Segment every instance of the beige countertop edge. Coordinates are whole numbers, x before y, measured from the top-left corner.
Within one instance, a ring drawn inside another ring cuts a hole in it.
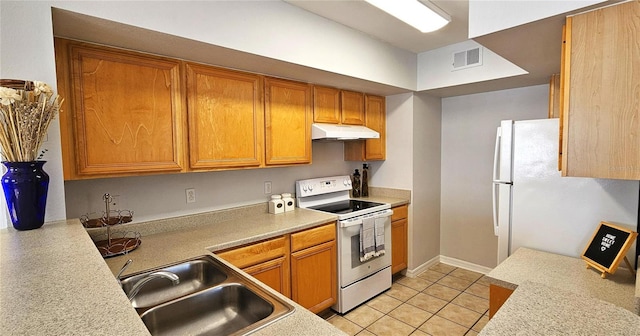
[[[98,251],[78,220],[74,220],[46,223],[42,228],[29,231],[17,231],[12,228],[0,230],[0,301],[3,307],[0,311],[0,335],[150,335],[126,297]]]
[[[486,275],[491,283],[502,287],[515,290],[520,284],[528,281],[563,290],[589,296],[598,299],[609,302],[640,315],[638,309],[638,302],[635,296],[636,290],[636,279],[625,269],[619,269],[615,274],[609,275],[606,279],[602,279],[599,273],[591,269],[587,269],[583,260],[566,256],[525,248],[520,248],[516,252]]]
[[[510,297],[481,331],[479,335],[490,336],[536,335],[638,335],[640,331],[640,317],[627,310],[610,303],[581,294],[552,287],[529,281],[524,281]]]

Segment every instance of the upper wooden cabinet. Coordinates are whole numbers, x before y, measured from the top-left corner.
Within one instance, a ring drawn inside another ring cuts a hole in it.
[[[560,74],[553,74],[550,79],[549,86],[549,101],[548,114],[548,118],[559,118],[560,114]]]
[[[340,90],[333,88],[317,86],[314,86],[313,91],[314,95],[313,99],[314,103],[313,112],[313,121],[316,123],[327,123],[336,124],[340,123],[341,110],[340,109]]]
[[[563,76],[564,106],[562,164],[563,176],[581,176],[586,177],[640,180],[640,113],[640,36],[640,1],[632,1],[596,10],[568,18],[566,24],[566,53]]]
[[[341,93],[341,124],[356,125],[365,125],[365,118],[364,95],[363,93],[347,91],[342,90]]]
[[[341,90],[328,87],[314,86],[313,90],[314,94],[313,117],[313,121],[317,123],[343,124],[354,125],[364,125],[364,93]]]
[[[379,139],[369,139],[362,141],[346,141],[344,147],[344,159],[351,161],[361,161],[386,160],[386,121],[385,98],[380,96],[365,95],[365,126],[374,130],[380,133]]]
[[[187,75],[188,123],[190,167],[195,169],[202,168],[258,167],[264,164],[264,128],[263,85],[261,76],[196,64],[186,63],[186,69]]]
[[[265,119],[266,131],[265,135],[266,155],[266,165],[283,165],[311,163],[311,134],[312,112],[312,94],[311,85],[302,83],[266,77],[265,82]]]
[[[65,112],[61,114],[61,127],[64,162],[65,179],[84,178],[142,172],[177,172],[183,169],[183,103],[181,99],[180,62],[175,60],[134,53],[56,38],[56,64],[58,72],[58,86],[67,98],[63,107]]]

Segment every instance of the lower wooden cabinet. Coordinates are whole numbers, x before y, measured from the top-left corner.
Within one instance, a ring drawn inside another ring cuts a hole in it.
[[[337,301],[337,262],[336,229],[335,222],[328,224],[267,240],[230,249],[214,252],[220,257],[228,261],[237,267],[311,311],[317,313],[332,306]]]
[[[290,255],[289,248],[289,235],[275,238],[231,249],[215,252],[218,256],[224,259],[286,296],[290,298],[290,266],[289,259]]]
[[[265,284],[286,296],[289,297],[289,271],[288,258],[284,256],[265,262],[249,267],[242,270],[251,275]]]
[[[403,205],[392,209],[393,211],[391,227],[392,245],[392,273],[394,274],[400,272],[408,267],[408,205]]]
[[[296,252],[291,255],[292,294],[291,298],[304,307],[315,313],[318,313],[330,307],[336,302],[337,294],[336,242],[334,240]]]
[[[513,290],[509,289],[499,286],[491,284],[490,287],[489,311],[489,318],[492,318],[513,292]]]

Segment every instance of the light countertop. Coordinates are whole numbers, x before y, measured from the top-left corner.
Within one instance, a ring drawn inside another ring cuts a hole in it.
[[[0,230],[0,306],[0,335],[149,335],[148,331],[120,288],[114,276],[128,258],[134,260],[124,275],[203,255],[216,255],[210,252],[262,240],[337,220],[335,215],[297,208],[292,212],[274,215],[250,209],[238,209],[239,214],[222,210],[220,216],[202,214],[161,221],[169,232],[142,233],[142,245],[127,255],[103,259],[93,244],[87,232],[77,219],[47,223],[40,229],[19,232],[11,228]],[[341,331],[314,314],[287,299],[297,308],[293,314],[257,331],[254,335],[345,335]],[[366,198],[370,200],[389,203],[395,206],[409,203],[407,199],[383,196]],[[140,228],[150,228],[156,223],[140,223]],[[284,296],[263,285],[261,286],[278,296]],[[184,221],[186,229],[178,227]]]
[[[529,281],[525,281],[520,283],[517,289],[481,331],[479,335],[490,336],[533,335],[640,335],[640,317],[633,313],[610,303],[571,291],[568,291]]]
[[[637,314],[635,303],[635,276],[626,269],[619,268],[615,274],[609,275],[604,279],[601,278],[601,273],[593,269],[587,269],[585,262],[581,259],[525,248],[521,248],[487,274],[491,283],[509,289],[515,289],[523,283],[529,281],[544,285],[553,288],[576,293],[608,302]]]

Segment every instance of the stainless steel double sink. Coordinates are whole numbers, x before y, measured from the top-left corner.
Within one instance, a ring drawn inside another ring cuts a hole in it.
[[[294,312],[294,307],[254,283],[245,276],[209,255],[196,258],[130,275],[121,280],[122,289],[128,295],[136,283],[154,273],[160,271],[172,272],[179,277],[179,284],[174,284],[166,279],[156,278],[150,280],[140,289],[131,302],[152,335],[246,335]]]

